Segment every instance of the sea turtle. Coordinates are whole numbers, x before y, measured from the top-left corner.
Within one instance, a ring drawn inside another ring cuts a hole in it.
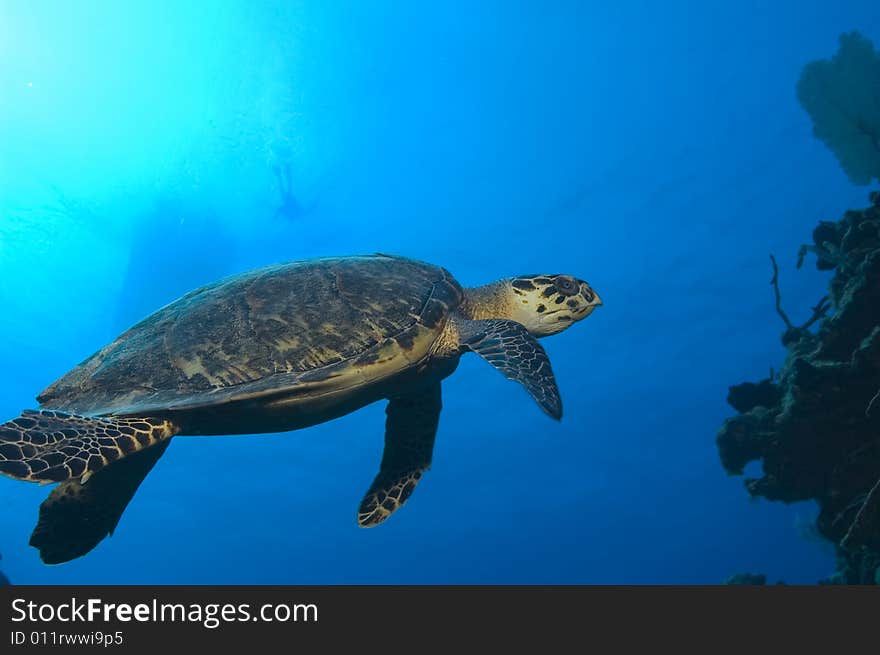
[[[406,501],[430,463],[441,406],[441,380],[454,371],[463,352],[474,351],[510,379],[520,382],[549,416],[561,419],[561,403],[548,357],[535,338],[557,333],[589,315],[602,302],[587,282],[562,274],[523,275],[465,289],[444,268],[402,257],[378,254],[291,262],[257,269],[204,286],[159,309],[45,389],[37,398],[40,407],[0,426],[0,472],[14,478],[45,483],[60,482],[40,507],[40,517],[30,541],[46,563],[61,563],[87,553],[114,529],[137,488],[176,435],[248,434],[294,430],[330,420],[382,399],[388,399],[384,453],[378,473],[360,505],[356,519],[362,527],[378,525]]]

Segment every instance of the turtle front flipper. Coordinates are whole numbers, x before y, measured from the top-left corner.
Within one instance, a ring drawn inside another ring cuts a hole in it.
[[[88,417],[50,410],[28,411],[16,419],[0,425],[0,473],[18,479],[46,483],[78,478],[85,483],[90,476],[109,464],[173,436],[178,430],[167,420],[143,418]]]
[[[124,511],[142,482],[169,445],[172,439],[165,439],[155,445],[133,454],[93,475],[85,484],[78,479],[69,479],[58,485],[40,506],[38,523],[33,531],[29,544],[39,550],[41,559],[45,564],[60,564],[84,555],[114,531]]]
[[[458,323],[461,345],[479,355],[508,378],[522,384],[543,410],[554,419],[562,419],[562,404],[549,359],[543,348],[524,326],[514,320],[498,319],[486,320],[463,320]]]
[[[441,407],[441,385],[437,383],[427,388],[391,398],[386,410],[387,414],[384,452],[379,472],[362,501],[358,511],[358,522],[361,527],[372,527],[382,522],[403,505],[412,493],[425,470],[430,466]]]

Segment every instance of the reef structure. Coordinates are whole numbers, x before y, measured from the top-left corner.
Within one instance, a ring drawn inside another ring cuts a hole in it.
[[[0,586],[7,586],[11,585],[11,583],[7,576],[1,571],[0,572]],[[0,555],[0,560],[2,560],[2,555]]]
[[[775,259],[771,283],[775,290],[777,311],[787,327],[781,338],[788,352],[780,372],[756,383],[747,382],[730,388],[728,402],[739,414],[726,420],[715,438],[722,463],[728,474],[742,475],[747,464],[760,460],[764,476],[744,480],[749,495],[789,503],[814,499],[820,507],[815,529],[837,547],[838,571],[825,582],[849,584],[880,584],[880,191],[870,194],[871,206],[861,211],[847,211],[838,222],[821,221],[813,233],[813,244],[801,247],[799,267],[810,252],[816,256],[817,269],[834,271],[827,296],[814,307],[811,319],[804,326],[794,326],[782,310]],[[818,323],[815,333],[809,328]]]

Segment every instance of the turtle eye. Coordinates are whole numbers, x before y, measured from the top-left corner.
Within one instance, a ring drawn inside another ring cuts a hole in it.
[[[566,296],[574,295],[579,291],[578,286],[574,280],[574,279],[568,276],[558,276],[554,283],[556,290]]]

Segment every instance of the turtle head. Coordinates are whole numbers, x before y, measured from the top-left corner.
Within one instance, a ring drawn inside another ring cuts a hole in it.
[[[596,307],[602,304],[602,300],[588,283],[573,276],[562,274],[550,275],[523,275],[507,280],[510,314],[510,318],[522,324],[535,336],[545,336],[555,334],[564,330],[571,325],[589,316]]]

